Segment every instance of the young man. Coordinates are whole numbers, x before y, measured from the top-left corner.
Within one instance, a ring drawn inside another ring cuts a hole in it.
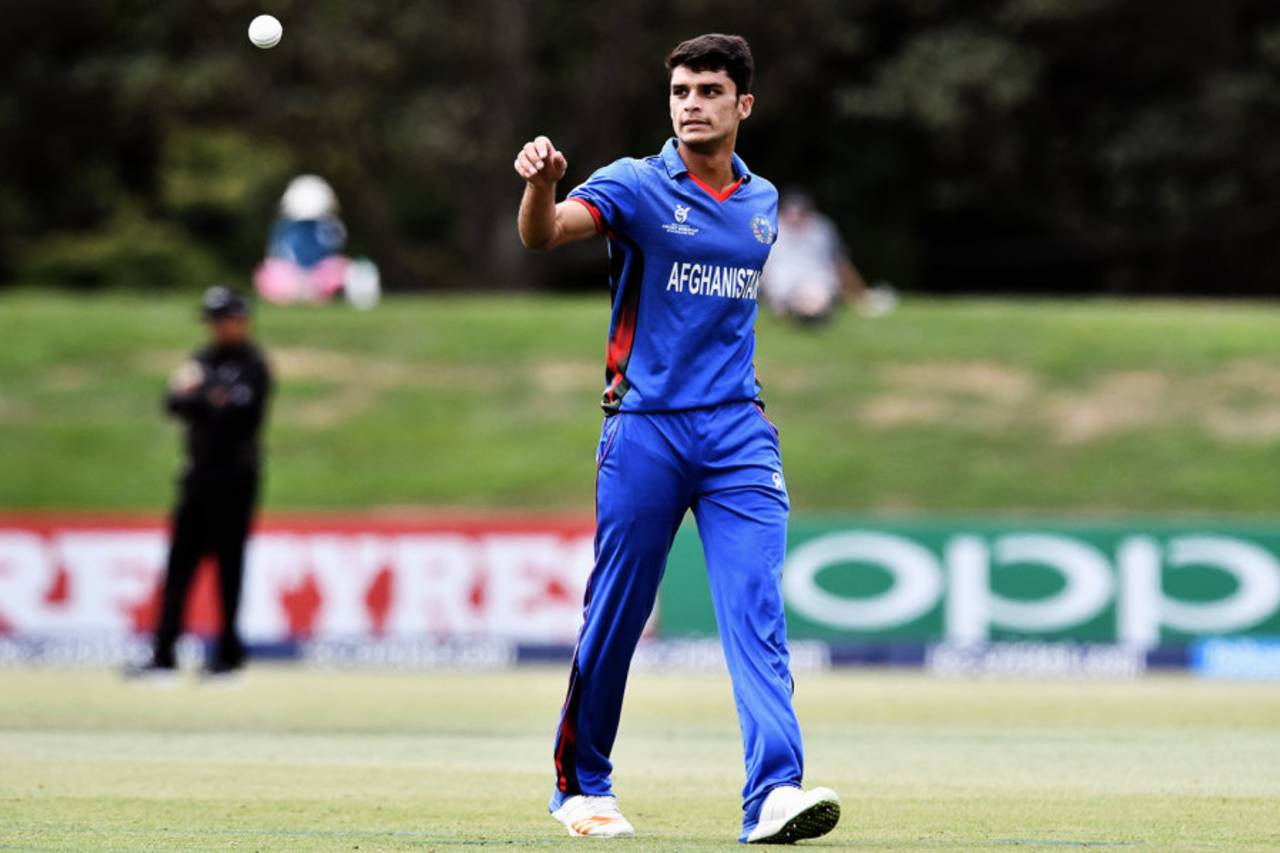
[[[170,548],[152,660],[144,666],[125,670],[129,676],[161,681],[176,677],[175,644],[181,632],[187,594],[201,557],[210,553],[217,557],[222,619],[221,634],[213,655],[203,669],[208,677],[224,677],[236,673],[244,662],[244,650],[236,625],[243,576],[245,547],[256,503],[260,476],[260,435],[272,383],[266,361],[252,341],[248,303],[243,297],[222,286],[207,289],[200,309],[209,332],[209,343],[173,373],[165,398],[166,411],[185,422],[187,461],[181,477],[181,495],[173,514]]]
[[[777,192],[733,154],[739,124],[751,114],[753,60],[742,38],[711,33],[679,44],[667,59],[671,121],[676,134],[655,157],[619,160],[599,170],[557,205],[556,184],[567,172],[567,160],[544,135],[525,145],[514,163],[526,186],[519,214],[519,231],[526,248],[549,249],[602,233],[609,237],[613,302],[603,399],[606,415],[597,453],[596,563],[586,591],[584,617],[554,753],[558,781],[549,808],[571,835],[609,837],[634,834],[612,796],[610,761],[631,657],[653,606],[672,540],[687,510],[693,509],[704,547],[719,628],[738,709],[746,756],[742,841],[778,843],[819,836],[833,829],[840,814],[839,800],[830,789],[801,790],[803,751],[793,706],[780,581],[789,509],[776,430],[765,418],[753,366],[757,284],[776,232]]]

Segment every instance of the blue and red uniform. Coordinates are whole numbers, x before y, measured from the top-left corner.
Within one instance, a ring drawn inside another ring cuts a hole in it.
[[[801,784],[803,758],[800,734],[794,711],[780,582],[789,508],[776,429],[765,418],[753,365],[757,286],[776,233],[777,190],[734,156],[735,183],[718,192],[691,175],[672,138],[658,155],[642,159],[623,158],[599,170],[568,195],[589,209],[600,232],[608,236],[613,303],[602,405],[606,413],[597,454],[596,563],[587,587],[584,616],[555,747],[557,786],[550,805],[553,811],[571,795],[611,795],[611,750],[615,740],[630,661],[654,604],[672,541],[686,512],[692,509],[704,547],[713,600],[740,721],[746,760],[743,839],[754,828],[763,798],[775,786]]]

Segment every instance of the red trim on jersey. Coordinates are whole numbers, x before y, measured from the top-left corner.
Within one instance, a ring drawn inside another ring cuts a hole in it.
[[[557,788],[560,792],[572,795],[579,793],[579,786],[576,770],[576,718],[581,694],[580,675],[577,660],[577,648],[575,648],[570,674],[569,684],[564,702],[555,751],[554,760],[557,773]]]
[[[615,374],[609,389],[611,393],[621,381],[633,346],[636,322],[635,300],[626,300],[620,311],[617,328],[609,343],[607,353],[607,367]]]
[[[780,433],[777,425],[772,422],[767,415],[763,406],[758,401],[753,401],[753,405],[760,416],[773,431],[775,435],[780,437]]]
[[[587,200],[580,197],[570,196],[568,200],[574,201],[582,205],[586,208],[593,218],[597,234],[602,234],[606,233],[606,228],[603,217],[597,207]]]
[[[721,191],[716,190],[692,173],[688,171],[688,175],[692,181],[706,192],[713,198],[721,203],[727,200],[741,185],[744,181],[741,177],[736,181]]]
[[[625,376],[620,372],[616,372],[610,384],[606,390],[607,400],[610,405],[618,401],[615,395],[616,389],[621,383]]]

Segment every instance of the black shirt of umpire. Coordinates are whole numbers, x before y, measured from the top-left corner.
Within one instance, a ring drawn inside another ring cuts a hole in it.
[[[186,472],[202,478],[257,473],[261,463],[260,435],[271,387],[270,371],[260,350],[250,342],[227,347],[210,344],[197,351],[192,358],[202,369],[204,379],[198,388],[187,394],[177,394],[171,391],[166,395],[166,409],[187,423],[186,449],[187,455]]]

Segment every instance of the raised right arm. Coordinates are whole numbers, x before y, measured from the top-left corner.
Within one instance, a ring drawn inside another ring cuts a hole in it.
[[[521,241],[525,247],[534,250],[549,250],[565,244],[582,240],[599,233],[596,221],[587,206],[574,201],[555,202],[556,186],[567,170],[567,160],[545,136],[539,136],[522,148],[514,163],[515,171],[527,182],[520,207],[518,224]]]

